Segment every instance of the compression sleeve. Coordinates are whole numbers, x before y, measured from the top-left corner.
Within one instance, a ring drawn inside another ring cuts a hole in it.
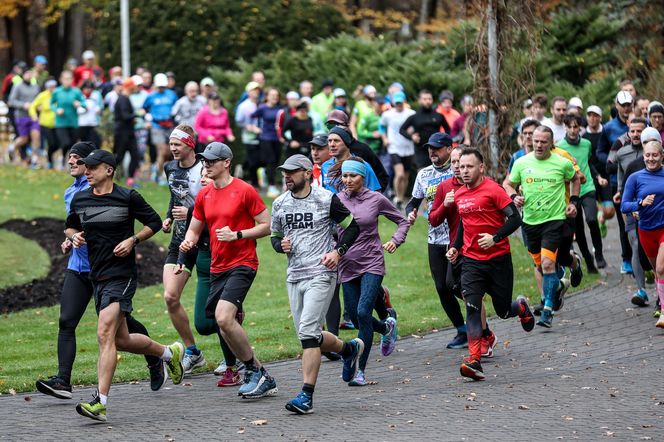
[[[507,218],[505,222],[501,228],[495,233],[493,237],[495,242],[499,242],[507,237],[512,233],[517,230],[521,223],[521,218],[517,209],[513,202],[511,203],[502,210],[503,213]]]
[[[421,204],[424,199],[425,198],[418,198],[412,197],[406,206],[405,212],[406,214],[410,214],[414,209],[418,209],[421,205]]]
[[[274,250],[278,253],[285,253],[282,247],[281,242],[283,237],[280,233],[276,232],[272,232],[271,240],[271,244]]]
[[[412,140],[412,136],[408,132],[408,128],[412,127],[415,114],[413,114],[407,118],[401,126],[399,130],[399,134],[405,138],[409,140]]]
[[[343,256],[353,244],[359,235],[360,231],[360,228],[355,219],[351,217],[350,222],[346,227],[342,226],[344,230],[339,239],[335,247],[341,256]]]
[[[463,245],[463,240],[464,232],[463,221],[461,218],[458,225],[457,232],[453,247],[460,252]]]

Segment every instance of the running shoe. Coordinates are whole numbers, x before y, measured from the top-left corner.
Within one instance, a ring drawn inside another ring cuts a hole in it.
[[[171,351],[172,355],[171,361],[167,361],[167,368],[169,375],[172,380],[173,384],[180,384],[184,376],[183,359],[185,351],[183,344],[179,342],[175,342],[168,347]]]
[[[358,370],[354,377],[353,378],[348,384],[350,386],[366,386],[367,384],[364,373],[362,370]]]
[[[446,348],[451,349],[460,349],[467,348],[468,346],[468,340],[467,335],[468,334],[459,332],[447,345]]]
[[[648,297],[646,292],[645,289],[639,289],[631,298],[632,305],[633,304],[641,307],[649,305],[648,304]]]
[[[384,303],[386,308],[389,309],[393,307],[391,303],[390,295],[390,291],[389,290],[386,286],[382,286]]]
[[[520,322],[523,328],[527,333],[533,330],[535,322],[534,317],[531,311],[526,298],[522,294],[515,299],[521,304],[521,309],[524,311],[519,313]]]
[[[551,309],[545,307],[542,311],[540,318],[537,322],[537,325],[540,326],[547,328],[552,328],[553,313]]]
[[[532,311],[534,316],[540,316],[541,314],[541,312],[544,307],[544,300],[541,300],[541,302],[535,306],[533,307]]]
[[[364,350],[364,344],[362,340],[358,338],[356,338],[348,342],[351,347],[351,355],[347,358],[344,359],[344,363],[342,371],[342,378],[344,382],[350,382],[355,376],[358,370],[358,362],[360,357]]]
[[[595,256],[596,265],[598,269],[603,269],[607,267],[607,264],[602,254]],[[631,270],[631,266],[630,264],[630,268]]]
[[[334,352],[322,352],[322,355],[331,361],[338,361],[342,359],[342,358],[338,353]]]
[[[620,269],[621,274],[633,274],[633,268],[630,261],[628,260],[623,260],[623,262],[621,266],[621,271]]]
[[[81,415],[95,420],[102,421],[107,421],[106,406],[101,403],[98,392],[96,392],[92,401],[88,403],[78,403],[76,407],[76,411]]]
[[[276,381],[270,376],[269,376],[265,370],[261,368],[261,369],[251,372],[249,372],[248,383],[247,380],[247,376],[245,373],[245,383],[240,388],[238,395],[240,395],[244,398],[254,399],[274,395],[278,392]]]
[[[301,415],[304,414],[309,414],[313,413],[313,400],[312,396],[302,391],[293,399],[288,402],[284,407],[289,411],[294,412]]]
[[[560,310],[564,304],[564,299],[565,295],[571,284],[569,279],[565,278],[560,280],[559,287],[556,293],[556,297],[554,301],[554,306],[553,310],[556,311]]]
[[[577,262],[577,268],[570,268],[570,282],[572,287],[576,287],[580,285],[583,277],[583,273],[580,256],[575,252],[573,252]]]
[[[160,359],[158,362],[153,365],[148,365],[149,370],[150,374],[150,386],[152,391],[157,391],[162,388],[166,381],[168,377],[168,373],[166,365],[163,360]]]
[[[654,284],[655,282],[655,275],[653,270],[648,270],[644,272],[645,278],[645,282],[648,284]]]
[[[214,375],[220,376],[223,375],[228,367],[226,362],[225,359],[221,359],[217,368],[216,367],[214,371]],[[235,366],[236,366],[238,371],[240,371],[244,369],[244,363],[238,360],[237,359]]]
[[[185,374],[190,374],[194,369],[205,366],[206,362],[201,350],[197,356],[192,352],[186,349],[183,359],[183,368]]]
[[[217,387],[224,387],[235,386],[241,384],[242,382],[241,376],[237,368],[234,369],[230,367],[227,367],[223,374],[221,378],[217,383]]]
[[[389,356],[394,350],[396,346],[397,334],[397,320],[390,316],[385,321],[387,329],[387,333],[381,337],[381,352],[383,356]]]
[[[586,265],[587,271],[589,274],[598,274],[599,272],[597,268],[598,267],[595,267],[594,263],[590,261],[586,261]]]
[[[494,333],[491,330],[489,336],[482,336],[480,341],[481,349],[481,357],[493,358],[493,350],[497,343],[497,339]]]
[[[352,321],[348,319],[344,319],[340,324],[339,328],[345,330],[353,330],[356,328],[355,327]]]
[[[52,376],[45,380],[41,380],[41,379],[36,382],[36,387],[38,391],[44,394],[52,396],[61,399],[72,399],[72,389],[71,385],[58,376]]]
[[[480,361],[476,359],[472,359],[469,357],[465,357],[460,367],[460,374],[465,377],[478,381],[486,379],[482,368]]]

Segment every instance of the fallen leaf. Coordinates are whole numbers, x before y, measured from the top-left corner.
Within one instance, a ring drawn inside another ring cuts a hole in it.
[[[30,402],[32,399],[32,397],[30,396],[25,396],[24,399],[25,401]]]
[[[415,422],[412,420],[408,420],[407,422],[408,424],[412,424]]]
[[[187,387],[191,387],[192,385],[192,383],[188,382],[186,382],[182,384],[182,386]]]
[[[239,434],[243,434],[245,433],[245,429],[244,428],[240,428],[237,432]]]
[[[519,404],[518,409],[525,410],[529,410],[529,407],[525,405],[520,405]]]
[[[562,416],[564,420],[569,421],[571,421],[575,419],[571,416]]]
[[[509,348],[511,344],[511,340],[508,340],[504,341],[503,345],[504,349],[508,349]]]
[[[388,428],[392,429],[396,428],[396,425],[394,424],[390,424],[389,423]]]
[[[610,431],[606,431],[604,434],[604,435],[609,437],[613,437],[615,433]]]
[[[269,422],[265,419],[260,419],[252,421],[250,423],[257,426],[262,426],[267,424]]]
[[[16,395],[16,393],[15,389],[9,389],[9,393],[12,395]]]
[[[466,411],[471,410],[476,410],[476,408],[469,405],[465,405],[464,408]]]

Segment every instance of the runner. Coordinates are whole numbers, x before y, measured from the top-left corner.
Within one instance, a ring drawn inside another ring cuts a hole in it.
[[[14,116],[17,132],[17,137],[14,143],[14,148],[19,152],[21,160],[28,164],[37,165],[40,140],[40,128],[37,120],[29,115],[29,110],[32,103],[36,98],[40,92],[39,87],[33,80],[33,71],[27,70],[22,73],[22,81],[13,86],[9,95],[7,103],[14,111]]]
[[[521,296],[512,302],[513,274],[511,254],[508,236],[520,226],[521,219],[515,206],[500,185],[489,179],[484,177],[484,160],[479,150],[465,147],[460,156],[460,172],[465,185],[455,192],[454,201],[458,209],[461,220],[454,244],[447,252],[448,259],[454,264],[461,254],[463,258],[463,271],[461,275],[461,288],[467,311],[466,319],[469,345],[469,356],[464,359],[460,367],[460,375],[476,380],[481,380],[485,378],[481,364],[481,342],[482,332],[481,313],[484,294],[488,293],[492,298],[494,308],[498,316],[504,319],[518,316],[525,331],[530,332],[534,326],[534,319],[525,297]]]
[[[71,71],[63,71],[60,76],[60,82],[61,86],[55,89],[51,97],[50,105],[55,113],[55,123],[56,139],[59,144],[63,154],[63,162],[67,153],[76,140],[77,135],[76,130],[78,126],[77,108],[86,106],[85,98],[82,93],[78,88],[72,86],[73,77]]]
[[[147,336],[129,332],[126,317],[132,310],[132,299],[137,287],[137,272],[134,248],[139,242],[146,240],[161,228],[161,221],[158,215],[136,191],[127,189],[114,184],[113,179],[116,165],[114,155],[98,148],[76,163],[86,165],[85,172],[90,188],[75,194],[70,204],[70,211],[66,224],[65,233],[76,249],[87,244],[90,264],[90,273],[96,309],[99,316],[97,332],[100,352],[97,366],[98,376],[98,389],[91,402],[78,404],[76,408],[79,415],[106,422],[107,399],[116,367],[118,350],[160,357],[165,361],[170,376],[175,384],[180,384],[183,375],[182,360],[184,349],[181,343],[177,342],[167,347],[152,340]],[[145,226],[134,235],[134,223],[136,219]]]
[[[155,90],[148,95],[143,103],[143,107],[146,112],[145,119],[150,125],[150,140],[156,147],[157,160],[156,181],[161,185],[166,186],[167,182],[163,175],[163,166],[170,156],[168,142],[168,138],[173,128],[172,114],[172,109],[178,99],[177,95],[172,90],[168,89],[168,80],[165,74],[159,72],[154,79]],[[146,86],[145,80],[142,87]]]
[[[657,141],[649,141],[644,146],[643,155],[646,168],[631,175],[627,180],[622,197],[621,206],[622,213],[638,213],[638,228],[639,238],[644,251],[656,273],[656,288],[660,304],[664,306],[664,246],[664,188],[664,171],[662,167],[664,155],[662,151],[662,143]],[[664,329],[664,315],[660,316],[655,326]]]
[[[524,227],[527,239],[527,248],[542,276],[544,305],[538,325],[548,328],[552,326],[553,311],[556,303],[556,293],[560,285],[560,279],[556,269],[556,261],[564,231],[566,218],[575,216],[580,184],[580,178],[576,173],[572,162],[558,155],[552,155],[551,150],[553,146],[553,132],[548,126],[539,126],[535,131],[533,137],[534,151],[516,161],[508,179],[504,184],[504,188],[516,202],[517,195],[516,186],[521,185],[523,196],[519,198],[518,205],[523,204],[524,220]],[[566,205],[565,188],[569,182],[574,183],[569,201]]]
[[[313,413],[313,394],[320,367],[321,352],[332,352],[341,354],[345,361],[342,376],[346,383],[355,377],[358,367],[358,360],[364,349],[363,341],[358,338],[345,342],[329,332],[322,330],[322,323],[335,290],[337,277],[337,263],[358,237],[359,227],[350,212],[333,193],[319,187],[312,187],[310,183],[313,166],[310,160],[303,155],[295,154],[287,159],[280,168],[284,177],[288,191],[276,199],[272,208],[272,246],[276,252],[288,254],[287,285],[290,305],[297,334],[303,348],[302,365],[304,384],[300,393],[285,405],[287,410],[300,414]],[[345,229],[338,241],[334,240],[332,233],[335,223]]]
[[[196,368],[205,367],[205,359],[202,352],[197,348],[186,311],[180,302],[183,290],[190,277],[197,258],[196,250],[190,251],[186,256],[184,263],[184,271],[176,275],[174,271],[178,263],[179,247],[187,231],[193,209],[195,199],[201,187],[202,163],[196,159],[195,149],[196,143],[196,133],[189,125],[178,125],[169,136],[169,146],[174,159],[165,164],[164,168],[170,191],[170,200],[166,216],[162,224],[162,230],[166,233],[173,231],[163,272],[164,298],[172,322],[187,349],[183,358],[183,366],[185,374],[189,374]]]
[[[386,197],[364,186],[368,168],[366,163],[357,157],[352,157],[336,164],[330,174],[342,176],[342,183],[338,183],[338,196],[342,203],[349,209],[360,228],[360,235],[339,262],[339,277],[343,286],[345,307],[358,330],[358,336],[364,344],[364,350],[359,361],[359,368],[355,376],[349,382],[350,386],[366,386],[365,371],[372,344],[373,332],[381,333],[381,353],[386,357],[394,351],[397,335],[397,318],[393,310],[388,310],[390,313],[384,321],[377,320],[372,315],[376,303],[383,293],[381,285],[385,272],[383,250],[393,254],[404,241],[410,226],[408,222]],[[380,214],[399,226],[389,242],[382,244],[378,231],[378,221]],[[342,224],[337,227],[342,238],[346,232]]]
[[[58,374],[46,380],[37,380],[36,385],[37,390],[43,393],[61,399],[68,399],[72,398],[71,373],[76,354],[76,328],[86,310],[93,293],[92,283],[89,278],[90,267],[86,245],[73,249],[70,239],[65,239],[61,246],[63,253],[71,251],[64,280],[60,301],[60,314],[57,350],[58,356]],[[76,163],[79,159],[84,158],[95,149],[94,144],[87,142],[81,142],[74,145],[70,151],[69,158],[70,175],[74,178],[74,182],[65,191],[64,196],[65,206],[68,214],[71,201],[75,194],[90,187],[84,174],[85,168]],[[166,375],[163,363],[158,357],[145,355],[150,373],[151,387],[153,391],[159,390],[165,382]],[[130,315],[126,315],[129,333],[139,333],[148,336],[146,327]]]
[[[237,394],[245,398],[257,398],[277,394],[276,382],[258,360],[248,340],[247,334],[235,317],[241,308],[256,275],[258,264],[256,249],[256,239],[269,235],[270,217],[265,205],[254,188],[245,182],[231,176],[230,170],[233,153],[227,145],[215,141],[208,145],[203,153],[197,154],[197,158],[202,160],[208,177],[214,183],[200,190],[196,198],[192,219],[188,230],[180,246],[180,251],[185,254],[196,245],[206,223],[210,232],[211,264],[211,285],[206,307],[206,315],[216,319],[224,339],[237,357],[245,364],[245,379]],[[179,265],[180,270],[185,266]]]

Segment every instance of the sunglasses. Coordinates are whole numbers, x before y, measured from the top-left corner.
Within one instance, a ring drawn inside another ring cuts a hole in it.
[[[220,161],[225,161],[225,159],[215,159],[211,160],[207,159],[204,159],[202,160],[205,167],[210,167]]]

